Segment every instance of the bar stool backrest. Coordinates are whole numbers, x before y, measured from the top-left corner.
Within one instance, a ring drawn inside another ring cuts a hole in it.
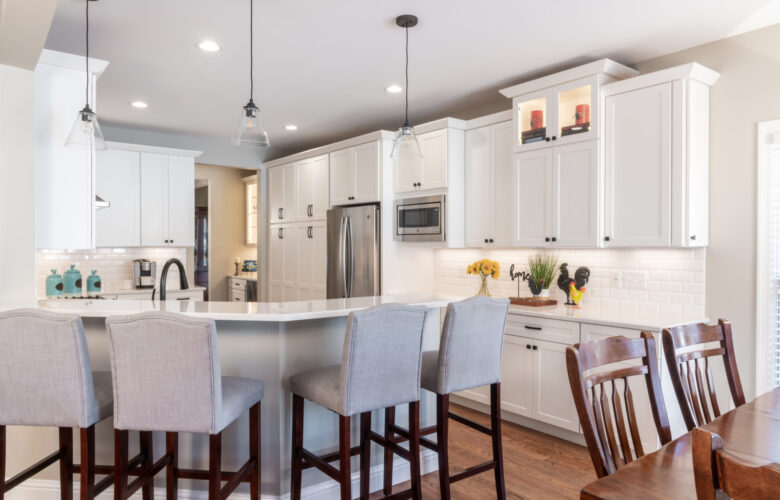
[[[389,304],[349,314],[343,353],[340,377],[340,405],[343,415],[352,415],[368,411],[407,403],[419,400],[423,333],[426,312],[424,307]]]
[[[0,425],[17,425],[71,427],[88,427],[98,420],[99,407],[95,398],[92,373],[81,317],[32,309],[18,309],[0,313]]]
[[[446,394],[481,386],[497,383],[501,382],[501,360],[504,334],[509,304],[508,299],[495,299],[487,297],[473,297],[462,301],[450,303],[447,310],[442,331],[438,362],[438,382],[437,393]]]
[[[217,430],[222,400],[221,374],[217,347],[215,321],[171,313],[156,312],[107,318],[106,322],[109,338],[114,394],[114,427],[120,430],[171,431],[215,434]]]

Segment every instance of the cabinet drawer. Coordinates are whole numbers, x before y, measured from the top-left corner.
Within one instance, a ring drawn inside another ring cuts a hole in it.
[[[229,301],[234,302],[244,302],[246,301],[245,296],[246,298],[245,291],[242,290],[230,289],[229,290]]]
[[[509,314],[507,319],[506,332],[507,335],[524,337],[565,344],[574,344],[580,342],[580,327],[579,323],[575,322],[555,320],[539,318],[514,314]]]
[[[640,330],[584,323],[581,323],[581,332],[582,342],[603,340],[610,337],[617,336],[623,336],[632,339],[639,338],[641,334]],[[657,332],[653,332],[655,338],[656,356],[660,359],[661,351],[661,341],[660,336]]]
[[[229,285],[230,289],[241,290],[245,290],[246,286],[246,281],[242,279],[229,278]]]

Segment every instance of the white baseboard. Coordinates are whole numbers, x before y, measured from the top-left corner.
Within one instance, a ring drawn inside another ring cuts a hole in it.
[[[58,480],[29,479],[5,495],[7,500],[60,500],[60,486]],[[323,481],[304,488],[302,492],[302,499],[311,500],[338,500],[340,496],[339,484],[323,476]],[[404,460],[396,457],[393,463],[393,473],[394,485],[410,480],[410,474],[408,463]],[[425,474],[438,470],[437,454],[429,450],[421,450],[421,473]],[[381,463],[372,467],[370,473],[370,492],[381,490],[383,482],[383,467]],[[206,490],[192,490],[178,489],[178,498],[182,500],[205,500],[209,497]],[[359,472],[353,472],[352,477],[352,493],[355,498],[359,493]],[[261,500],[289,500],[289,493],[281,496],[262,494]],[[113,488],[109,486],[98,498],[107,500],[113,498]],[[234,493],[231,498],[237,500],[248,500],[250,495],[242,493]],[[165,498],[165,488],[155,488],[154,498]],[[79,485],[74,476],[74,499],[79,499]],[[141,495],[140,491],[133,495],[132,500],[140,499]]]

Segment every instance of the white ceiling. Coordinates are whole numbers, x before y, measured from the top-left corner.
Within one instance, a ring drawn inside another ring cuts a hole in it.
[[[420,24],[410,31],[410,119],[418,123],[501,100],[497,89],[549,71],[606,56],[628,64],[780,22],[779,0],[655,0],[648,2],[617,0],[486,0],[441,0],[381,2],[376,0],[255,0],[255,102],[260,106],[272,142],[267,158],[381,128],[396,129],[402,121],[403,94],[388,94],[384,90],[389,83],[403,83],[403,31],[394,24],[395,15],[410,13],[420,16]],[[248,94],[248,0],[102,0],[91,4],[91,54],[111,62],[98,84],[98,109],[101,120],[110,124],[229,139]],[[45,47],[83,55],[84,0],[60,0]],[[194,46],[205,37],[215,39],[224,50],[207,55]],[[147,110],[135,110],[128,103],[139,98],[150,104]],[[300,126],[295,133],[283,130],[288,122]]]

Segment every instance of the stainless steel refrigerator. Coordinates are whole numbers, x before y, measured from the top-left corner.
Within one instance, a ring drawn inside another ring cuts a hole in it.
[[[380,211],[378,205],[362,205],[349,207],[334,208],[327,212],[327,298],[342,298],[380,295]]]

